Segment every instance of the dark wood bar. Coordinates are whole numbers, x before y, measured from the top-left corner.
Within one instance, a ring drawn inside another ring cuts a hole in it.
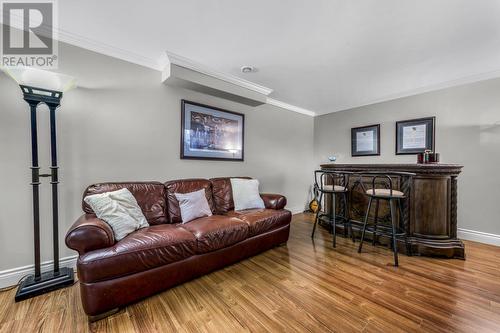
[[[325,164],[320,166],[324,170],[355,172],[353,173],[374,172],[406,172],[415,173],[414,177],[399,176],[395,178],[394,187],[403,192],[407,198],[403,204],[403,216],[401,226],[406,232],[411,253],[407,253],[407,250],[402,239],[398,239],[398,250],[402,253],[413,255],[434,256],[465,259],[465,250],[463,242],[457,238],[457,178],[463,166],[451,164]],[[367,209],[368,199],[362,190],[361,181],[366,188],[371,188],[371,182],[369,177],[362,177],[351,175],[349,179],[349,189],[350,215],[353,220],[355,233],[359,233],[359,229]],[[381,202],[380,206],[379,221],[390,220],[388,205]],[[388,243],[388,239],[381,237],[378,241],[382,243]],[[343,233],[343,226],[338,226],[336,231]],[[371,239],[372,235],[368,233],[366,239]]]

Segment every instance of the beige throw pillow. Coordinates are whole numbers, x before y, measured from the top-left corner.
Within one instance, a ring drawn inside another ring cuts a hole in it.
[[[87,196],[83,199],[92,209],[100,220],[101,219],[110,225],[113,231],[116,241],[121,240],[129,234],[139,229],[150,226],[149,225],[138,204],[135,198],[129,190],[125,188],[115,191]]]

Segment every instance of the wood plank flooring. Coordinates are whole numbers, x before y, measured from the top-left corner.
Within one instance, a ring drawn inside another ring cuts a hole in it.
[[[81,308],[78,285],[19,303],[13,303],[15,290],[0,293],[0,332],[212,332],[294,332],[500,332],[500,248],[466,241],[467,261],[400,256],[400,268],[392,267],[392,252],[382,247],[374,247],[368,242],[361,255],[356,252],[357,246],[347,239],[338,238],[336,250],[332,248],[330,234],[319,227],[314,244],[310,238],[312,216],[308,214],[294,215],[290,240],[286,246],[279,247],[221,270],[171,289],[126,308],[117,314],[95,323],[89,323]]]

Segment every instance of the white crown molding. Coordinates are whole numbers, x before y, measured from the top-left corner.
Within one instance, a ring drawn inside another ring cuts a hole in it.
[[[380,98],[368,100],[359,103],[349,104],[334,108],[334,110],[322,113],[312,111],[268,97],[268,104],[292,111],[311,116],[318,116],[352,109],[356,108],[403,98],[468,84],[479,82],[500,77],[500,69],[459,78],[438,83],[388,95]],[[165,66],[164,59],[155,60],[114,46],[99,42],[59,29],[58,28],[57,35],[59,41],[112,57],[159,71],[163,71]],[[177,65],[198,71],[202,73],[252,90],[263,94],[267,96],[274,90],[226,73],[216,71],[182,56],[166,51],[168,59]]]
[[[10,287],[16,285],[20,280],[26,276],[34,273],[34,265],[28,265],[26,266],[18,267],[11,269],[0,271],[0,288]],[[65,257],[60,259],[60,267],[68,267],[76,269],[77,255]],[[41,267],[42,273],[53,269],[53,260],[41,262]]]
[[[497,246],[500,246],[500,235],[488,233],[472,230],[460,228],[459,227],[457,232],[458,238],[466,240],[478,242]]]
[[[268,98],[268,103],[288,110],[312,116],[319,116],[389,101],[439,90],[500,77],[500,69],[446,81],[436,84],[421,87],[405,91],[387,95],[383,97],[368,100],[355,103],[346,104],[325,112],[315,112],[273,99]],[[62,42],[105,55],[149,68],[159,71],[163,71],[165,67],[165,63],[164,59],[154,59],[111,45],[100,42],[60,29],[56,29],[56,39]],[[265,95],[269,95],[273,90],[229,74],[216,71],[179,55],[166,51],[167,55],[169,59],[179,66],[186,67],[237,85],[243,87],[256,91]]]
[[[114,46],[99,42],[71,33],[59,29],[58,34],[58,40],[62,42],[98,53],[125,61],[159,71],[163,69],[159,60],[155,60],[136,53],[125,50]]]
[[[80,35],[58,28],[43,26],[39,29],[42,33],[55,39],[62,42],[102,54],[146,67],[157,70],[162,70],[160,62],[154,59],[110,45],[90,39]],[[15,23],[14,25],[18,26],[23,24],[23,19],[20,15],[11,14],[11,18]],[[0,16],[0,23],[3,24],[2,18]]]
[[[156,60],[149,58],[139,54],[122,49],[115,46],[96,41],[61,29],[56,29],[56,35],[58,41],[108,56],[162,72],[166,66],[166,61],[170,62],[176,65],[190,69],[201,73],[236,85],[262,94],[266,96],[272,93],[273,89],[249,81],[229,74],[214,70],[187,58],[168,51],[166,51],[166,57],[161,57]],[[267,103],[284,109],[314,117],[316,113],[312,111],[271,98],[267,98]]]
[[[268,97],[267,100],[267,104],[273,105],[278,107],[292,111],[313,117],[317,114],[313,111],[309,110],[296,106],[287,103],[274,99]]]
[[[169,62],[178,66],[190,69],[208,76],[216,78],[230,83],[268,96],[273,90],[269,88],[254,83],[249,81],[230,74],[218,71],[179,55],[166,51],[167,57]]]
[[[380,103],[398,99],[436,91],[440,90],[483,81],[500,77],[500,69],[487,72],[468,76],[446,81],[409,90],[388,95],[380,98],[354,104],[348,104],[343,106],[337,107],[332,111],[316,114],[318,116],[338,112]]]
[[[59,29],[58,33],[59,37],[59,41],[69,44],[101,54],[126,61],[131,63],[136,64],[159,71],[163,71],[165,67],[165,58],[155,60],[109,45],[67,32]],[[261,93],[268,96],[273,90],[246,80],[224,73],[213,70],[179,55],[170,52],[166,52],[169,61],[179,66],[198,71],[202,73],[249,89]],[[316,116],[315,112],[302,108],[274,99],[268,98],[267,103],[278,107],[310,116]]]
[[[182,56],[166,51],[166,60],[165,57],[155,60],[136,53],[119,48],[115,46],[96,41],[61,29],[56,29],[56,35],[58,41],[108,56],[162,72],[167,64],[164,62],[169,61],[179,66],[194,70],[206,75],[217,78],[236,85],[268,96],[274,90],[264,86],[256,84],[247,80],[225,73],[214,70],[202,65]],[[316,116],[315,112],[292,105],[275,99],[267,98],[267,103],[290,111],[296,112],[310,116]]]

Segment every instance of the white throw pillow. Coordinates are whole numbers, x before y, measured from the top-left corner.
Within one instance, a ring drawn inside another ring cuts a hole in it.
[[[260,196],[259,191],[259,181],[255,179],[246,179],[230,178],[231,183],[233,198],[235,209],[235,211],[257,208],[265,208],[264,202]]]
[[[129,190],[125,188],[115,191],[87,196],[83,199],[92,209],[100,220],[101,219],[110,225],[113,231],[116,240],[117,242],[136,230],[149,226],[149,225],[138,204],[135,198]]]
[[[195,219],[208,216],[212,216],[212,213],[205,195],[205,189],[201,189],[201,190],[193,192],[187,193],[174,193],[179,203],[181,213],[182,223],[186,223]]]

